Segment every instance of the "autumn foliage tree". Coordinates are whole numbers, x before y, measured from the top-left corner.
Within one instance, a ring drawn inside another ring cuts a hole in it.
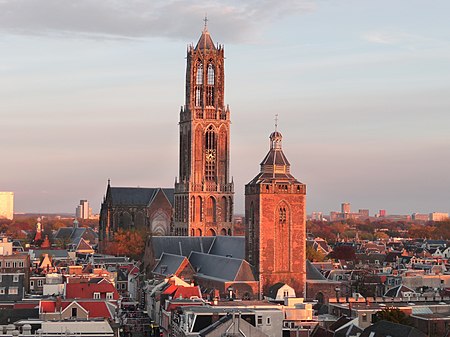
[[[108,243],[106,249],[106,253],[117,256],[127,256],[131,258],[136,260],[141,258],[143,254],[145,246],[145,232],[141,232],[134,230],[127,230],[119,229],[117,233],[114,236],[114,240]]]

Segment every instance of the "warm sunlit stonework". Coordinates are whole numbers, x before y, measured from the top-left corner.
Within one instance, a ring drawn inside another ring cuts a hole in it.
[[[305,265],[306,255],[306,214],[305,210],[306,196],[306,185],[296,180],[290,173],[290,165],[282,150],[282,136],[280,132],[276,131],[270,135],[270,150],[261,163],[261,172],[245,186],[246,248],[246,260],[254,267],[254,271],[259,281],[259,293],[267,295],[269,287],[279,282],[285,283],[294,288],[298,297],[305,297],[306,269]]]
[[[180,112],[180,137],[179,176],[175,186],[174,235],[195,236],[232,235],[233,230],[232,225],[233,201],[234,188],[229,175],[229,157],[230,113],[229,108],[224,105],[224,48],[219,45],[215,46],[209,33],[205,27],[196,46],[189,46],[187,53],[186,86],[186,98],[185,103]]]

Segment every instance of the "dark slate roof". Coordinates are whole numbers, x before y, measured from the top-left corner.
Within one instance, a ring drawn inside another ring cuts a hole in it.
[[[175,274],[176,272],[180,267],[183,262],[186,258],[186,257],[178,255],[169,254],[164,252],[161,256],[160,260],[154,268],[152,273],[168,276]]]
[[[247,184],[271,183],[273,180],[280,181],[285,181],[288,183],[299,183],[296,178],[295,178],[289,173],[281,173],[265,172],[261,172]]]
[[[315,266],[313,266],[309,260],[306,260],[306,279],[309,280],[318,280],[325,281],[327,280],[318,270]]]
[[[208,253],[211,254],[223,256],[227,256],[239,259],[245,259],[245,236],[216,236]]]
[[[344,316],[339,317],[339,319],[331,324],[329,327],[329,330],[334,331],[335,331],[343,326],[352,320],[352,318],[347,317],[349,316],[342,315]]]
[[[402,337],[426,337],[426,334],[413,327],[382,320],[370,326],[363,331],[360,337],[385,337],[389,336]],[[373,331],[375,334],[371,334]]]
[[[171,205],[174,205],[174,188],[160,188],[120,187],[109,187],[112,204],[112,206],[149,206],[154,199],[160,190],[167,198]]]
[[[277,283],[276,283],[270,287],[268,293],[268,297],[272,299],[275,299],[279,290],[279,289],[285,285],[285,283],[279,282]]]
[[[223,281],[254,281],[255,279],[253,275],[249,264],[245,260],[201,253],[196,252],[192,252],[189,258],[189,260],[194,269],[194,270],[199,277]]]
[[[201,50],[206,49],[211,50],[216,49],[215,47],[212,39],[209,32],[208,32],[206,28],[203,31],[201,36],[195,48],[195,49],[199,49]]]
[[[334,337],[339,337],[356,336],[363,331],[363,330],[353,324],[349,324],[348,326],[342,328],[335,332]]]
[[[33,250],[33,251],[35,258],[40,258],[43,254],[47,254],[56,258],[67,258],[69,257],[68,252],[67,250],[61,250],[56,249],[54,250]]]
[[[158,190],[157,188],[143,188],[121,187],[110,187],[111,198],[113,206],[125,205],[142,206],[147,206],[156,194]]]
[[[188,257],[193,251],[198,252],[202,252],[207,253],[210,249],[215,237],[199,237],[177,236],[155,236],[151,238],[151,243],[153,250],[155,258],[159,259],[163,253],[167,253],[175,255],[182,255]]]
[[[59,228],[55,236],[56,239],[69,239],[71,236],[73,229],[73,227],[61,227],[63,228]]]
[[[414,292],[414,290],[401,284],[397,286],[392,288],[386,292],[384,296],[389,297],[400,297],[402,291],[403,292]]]
[[[161,189],[169,201],[172,206],[174,206],[174,188],[163,188]]]
[[[261,165],[272,165],[289,166],[290,164],[286,157],[281,149],[271,149],[260,164]]]

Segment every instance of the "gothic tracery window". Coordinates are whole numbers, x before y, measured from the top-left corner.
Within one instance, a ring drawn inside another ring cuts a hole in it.
[[[279,223],[283,224],[286,223],[286,208],[284,207],[280,207],[279,210]]]
[[[208,65],[207,76],[207,84],[210,85],[214,85],[214,68],[212,64],[211,63]]]
[[[200,62],[197,66],[196,78],[195,89],[195,106],[202,106],[203,104],[203,66]]]
[[[206,154],[205,163],[205,180],[214,180],[216,171],[216,151],[217,147],[216,134],[212,126],[207,129],[205,136],[205,156]]]
[[[203,66],[200,62],[197,67],[196,84],[197,85],[202,85],[203,83]]]
[[[207,79],[206,98],[206,105],[209,106],[214,106],[214,85],[215,81],[214,66],[210,63],[208,64],[207,73]]]

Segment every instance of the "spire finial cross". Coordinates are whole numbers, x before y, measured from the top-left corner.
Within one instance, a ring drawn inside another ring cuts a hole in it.
[[[275,131],[277,131],[278,123],[278,114],[275,114],[275,120],[274,118],[275,122]]]
[[[205,18],[203,19],[204,23],[204,30],[207,30],[207,24],[208,20],[206,12],[205,14]]]

